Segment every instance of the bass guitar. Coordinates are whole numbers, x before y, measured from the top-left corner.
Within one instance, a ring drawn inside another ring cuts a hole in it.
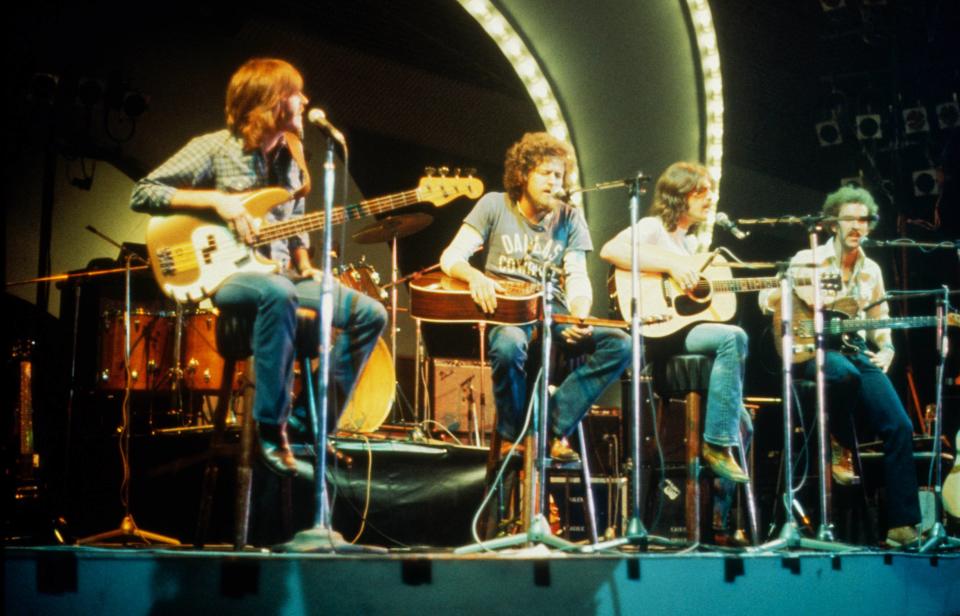
[[[826,337],[826,348],[855,354],[859,349],[854,340],[857,331],[881,329],[907,329],[936,326],[938,319],[934,316],[922,316],[856,319],[852,316],[856,310],[856,304],[850,300],[843,298],[824,310],[824,333]],[[792,303],[793,317],[791,330],[793,334],[793,362],[798,363],[812,359],[816,354],[813,315],[813,308],[794,294]],[[781,332],[782,314],[778,303],[773,316],[773,332]],[[947,326],[960,326],[960,313],[952,312],[947,315]],[[774,339],[777,352],[782,355],[782,338],[775,334]]]
[[[724,258],[711,252],[687,256],[679,255],[675,259],[684,262],[701,273],[698,283],[692,290],[686,291],[667,273],[655,272],[640,272],[639,314],[670,315],[671,319],[645,327],[643,333],[645,337],[660,338],[670,335],[689,325],[700,322],[726,322],[736,315],[736,294],[776,288],[781,284],[779,277],[753,277],[733,278],[731,269]],[[626,318],[632,313],[631,273],[627,270],[614,268],[608,281],[611,298],[615,300],[621,314]],[[821,278],[821,284],[827,287],[835,286],[839,289],[839,278]],[[810,278],[794,279],[795,286],[810,286]]]
[[[256,272],[269,273],[277,271],[278,264],[260,254],[255,247],[299,234],[323,229],[325,219],[324,212],[315,212],[288,220],[267,224],[262,218],[273,208],[292,199],[291,194],[285,189],[273,187],[256,190],[243,196],[243,205],[255,222],[256,238],[252,246],[242,242],[214,212],[154,216],[148,225],[146,245],[153,274],[164,293],[179,302],[196,301],[213,295],[226,278],[237,272]],[[393,210],[414,203],[429,202],[436,206],[441,206],[461,196],[477,198],[483,193],[483,183],[475,177],[460,177],[428,176],[421,179],[416,189],[367,200],[333,210],[332,223],[337,224]]]

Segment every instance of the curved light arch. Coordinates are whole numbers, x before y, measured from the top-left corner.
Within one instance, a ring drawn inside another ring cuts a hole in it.
[[[494,41],[511,64],[527,90],[548,133],[557,138],[572,144],[567,120],[548,80],[538,61],[511,24],[489,0],[457,0],[461,5],[481,26]],[[574,145],[574,169],[570,178],[573,186],[579,186],[579,159]],[[581,194],[575,194],[572,199],[580,205]]]

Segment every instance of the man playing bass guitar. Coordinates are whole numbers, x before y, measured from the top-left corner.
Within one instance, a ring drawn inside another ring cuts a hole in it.
[[[883,443],[888,535],[887,544],[897,546],[914,543],[918,537],[915,527],[921,519],[912,445],[913,425],[886,373],[895,355],[890,329],[870,329],[852,352],[828,350],[825,356],[824,373],[827,385],[831,432],[843,444],[852,445],[851,420],[877,434]],[[844,187],[828,195],[822,207],[822,214],[830,220],[829,225],[833,234],[829,241],[816,249],[817,263],[822,272],[840,275],[842,285],[840,293],[824,292],[826,307],[848,305],[870,319],[885,319],[889,313],[880,266],[865,255],[861,243],[876,223],[878,207],[871,194],[862,188]],[[764,311],[775,311],[780,303],[780,290],[761,293],[759,300]],[[813,263],[810,249],[796,253],[792,262],[800,265]],[[808,360],[799,366],[800,373],[811,379],[815,376],[814,360]],[[795,296],[808,305],[812,305],[812,289],[796,289]]]
[[[226,93],[226,129],[198,136],[135,185],[130,206],[136,211],[158,216],[178,212],[215,213],[242,241],[251,246],[257,238],[256,220],[243,205],[243,193],[269,186],[284,188],[292,194],[290,199],[273,207],[263,219],[271,223],[303,216],[310,179],[304,161],[302,143],[303,113],[306,102],[301,74],[291,64],[279,59],[250,59],[232,75]],[[321,272],[312,266],[309,256],[309,236],[304,233],[259,246],[260,253],[276,263],[278,271],[237,271],[211,290],[213,303],[220,308],[247,310],[256,312],[252,344],[257,379],[254,410],[264,460],[273,471],[284,474],[308,473],[310,467],[295,460],[287,442],[286,425],[291,405],[297,305],[320,310]],[[386,324],[385,308],[371,298],[335,282],[332,323],[342,331],[333,350],[333,377],[349,399],[360,373]]]

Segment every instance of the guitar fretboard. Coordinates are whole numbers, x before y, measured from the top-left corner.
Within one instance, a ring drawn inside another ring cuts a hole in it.
[[[418,188],[407,191],[364,201],[347,206],[335,208],[332,213],[332,223],[337,226],[347,220],[355,220],[380,213],[386,212],[421,201]],[[290,220],[273,223],[261,227],[258,233],[257,245],[268,244],[272,241],[289,237],[300,233],[316,231],[323,228],[325,219],[324,211],[312,213]]]

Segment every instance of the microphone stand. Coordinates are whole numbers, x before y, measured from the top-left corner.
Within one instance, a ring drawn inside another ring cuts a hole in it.
[[[794,512],[794,505],[800,506],[794,499],[793,453],[792,443],[793,435],[792,419],[793,411],[793,376],[792,371],[794,350],[793,337],[793,290],[788,263],[779,264],[781,280],[780,284],[781,300],[781,374],[783,414],[783,461],[785,490],[783,498],[785,521],[777,538],[757,546],[748,547],[747,551],[752,553],[801,548],[828,551],[846,551],[847,547],[842,547],[831,541],[805,538],[801,535]],[[813,281],[815,288],[819,282],[815,278]]]
[[[944,514],[943,509],[942,493],[943,483],[941,454],[942,448],[941,436],[942,432],[943,386],[946,360],[948,353],[948,335],[946,318],[949,307],[949,288],[943,284],[943,294],[937,303],[937,339],[938,361],[936,372],[937,381],[935,423],[931,461],[935,466],[935,522],[929,533],[929,538],[919,548],[919,553],[928,553],[941,548],[951,549],[960,547],[960,539],[948,536],[942,522]]]
[[[546,455],[549,390],[550,358],[552,347],[552,311],[553,285],[551,277],[553,269],[549,263],[543,263],[541,281],[543,310],[541,352],[542,366],[537,401],[532,413],[530,428],[524,443],[524,471],[527,478],[523,498],[523,519],[528,524],[525,532],[487,541],[483,541],[456,549],[454,554],[467,554],[525,545],[541,544],[552,548],[567,550],[578,547],[573,543],[552,534],[549,522],[544,514],[546,502],[545,482],[548,459]]]
[[[124,515],[118,528],[83,538],[77,541],[78,545],[97,543],[120,538],[125,545],[128,539],[136,539],[146,544],[155,543],[178,546],[181,542],[176,539],[140,529],[135,523],[131,510],[130,501],[131,483],[130,460],[131,414],[130,407],[131,369],[130,365],[131,349],[130,315],[131,311],[131,275],[133,258],[140,256],[128,251],[125,256],[124,365],[126,374],[124,395],[122,405],[122,424],[119,436],[123,477],[121,487],[121,500],[124,510]]]
[[[314,409],[313,421],[315,456],[315,514],[313,527],[300,531],[288,542],[280,546],[282,550],[296,552],[378,552],[387,553],[385,549],[351,544],[332,528],[326,481],[328,430],[328,409],[330,393],[334,275],[332,270],[333,224],[333,207],[336,171],[335,160],[335,146],[338,142],[342,145],[345,161],[347,157],[347,145],[340,132],[333,136],[332,132],[326,143],[323,170],[324,185],[323,198],[324,225],[323,230],[323,254],[318,341],[320,352],[320,366],[316,387],[318,408]]]
[[[631,453],[633,460],[631,486],[632,513],[624,536],[585,547],[582,551],[590,553],[631,544],[644,551],[650,543],[668,546],[676,546],[677,542],[649,534],[643,523],[641,515],[642,430],[641,391],[642,373],[644,366],[642,324],[640,316],[639,249],[636,239],[636,229],[639,218],[640,196],[646,192],[645,183],[650,179],[640,173],[628,183],[607,183],[627,186],[629,197],[631,257],[631,347],[632,351],[631,364],[631,410],[632,418],[631,441]]]

